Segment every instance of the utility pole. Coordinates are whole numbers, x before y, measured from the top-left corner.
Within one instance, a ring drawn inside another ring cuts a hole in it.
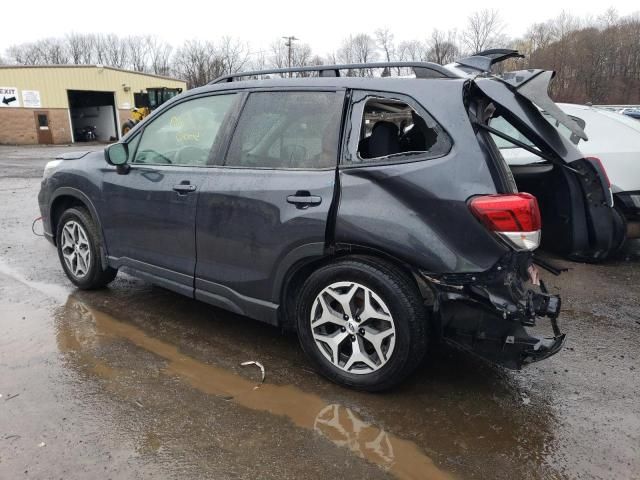
[[[288,49],[288,68],[291,68],[292,58],[292,51],[293,41],[295,41],[300,40],[294,36],[283,36],[282,38],[286,40],[285,45]],[[291,72],[289,72],[289,77],[292,77]]]

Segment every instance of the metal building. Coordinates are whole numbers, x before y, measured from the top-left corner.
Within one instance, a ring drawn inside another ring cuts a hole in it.
[[[99,141],[109,142],[120,138],[121,126],[130,116],[130,112],[134,105],[134,93],[143,92],[148,88],[165,87],[186,89],[186,82],[172,78],[125,70],[99,65],[74,65],[30,66],[0,65],[0,144],[68,144],[77,140],[78,132],[89,125],[94,126]]]

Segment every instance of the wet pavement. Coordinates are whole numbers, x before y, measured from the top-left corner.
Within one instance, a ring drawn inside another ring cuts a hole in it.
[[[543,275],[553,290],[563,295],[562,327],[569,334],[565,349],[552,358],[516,373],[479,362],[472,357],[443,347],[431,352],[417,373],[396,390],[381,394],[358,393],[333,385],[314,373],[305,359],[294,336],[122,275],[107,289],[91,292],[76,291],[61,271],[54,246],[31,233],[31,222],[39,215],[36,198],[44,163],[63,148],[0,148],[0,454],[0,478],[70,479],[189,478],[307,478],[490,479],[640,478],[640,261],[635,244],[620,258],[604,265],[586,265],[554,260],[571,270],[558,278]],[[259,388],[260,370],[254,365],[240,366],[251,359],[264,364],[267,378]]]

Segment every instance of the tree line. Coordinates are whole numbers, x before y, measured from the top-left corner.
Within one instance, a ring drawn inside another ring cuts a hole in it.
[[[395,33],[387,29],[352,34],[343,39],[338,49],[324,56],[315,53],[309,44],[297,40],[289,47],[284,39],[278,39],[259,50],[252,50],[248,42],[228,36],[215,40],[187,40],[176,47],[152,35],[120,37],[114,34],[94,34],[72,33],[60,38],[46,38],[9,47],[0,62],[22,64],[99,64],[161,75],[175,76],[186,80],[190,88],[205,84],[221,75],[242,71],[294,66],[383,61],[430,61],[445,65],[463,56],[489,48],[515,48],[525,55],[524,59],[507,61],[500,69],[541,68],[555,70],[557,74],[552,86],[552,94],[557,101],[605,103],[640,103],[640,14],[620,17],[613,8],[594,18],[580,18],[565,12],[545,22],[531,25],[522,37],[512,39],[504,35],[505,23],[496,9],[483,9],[470,14],[461,30],[432,30],[427,38],[397,41]],[[373,75],[371,71],[354,71],[350,75]]]

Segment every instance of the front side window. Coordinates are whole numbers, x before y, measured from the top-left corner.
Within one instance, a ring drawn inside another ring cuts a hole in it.
[[[225,165],[253,168],[331,168],[337,165],[338,145],[344,95],[340,92],[255,92],[250,95],[244,107],[234,134],[226,159]]]
[[[375,162],[417,156],[428,158],[438,157],[447,153],[451,146],[450,139],[439,124],[425,112],[419,113],[414,108],[404,101],[388,98],[370,97],[366,100],[362,112],[356,157],[350,159],[349,163]]]
[[[181,103],[163,113],[146,126],[143,132],[133,160],[135,164],[206,166],[210,151],[218,135],[225,116],[229,111],[236,97],[235,93],[197,98]]]

